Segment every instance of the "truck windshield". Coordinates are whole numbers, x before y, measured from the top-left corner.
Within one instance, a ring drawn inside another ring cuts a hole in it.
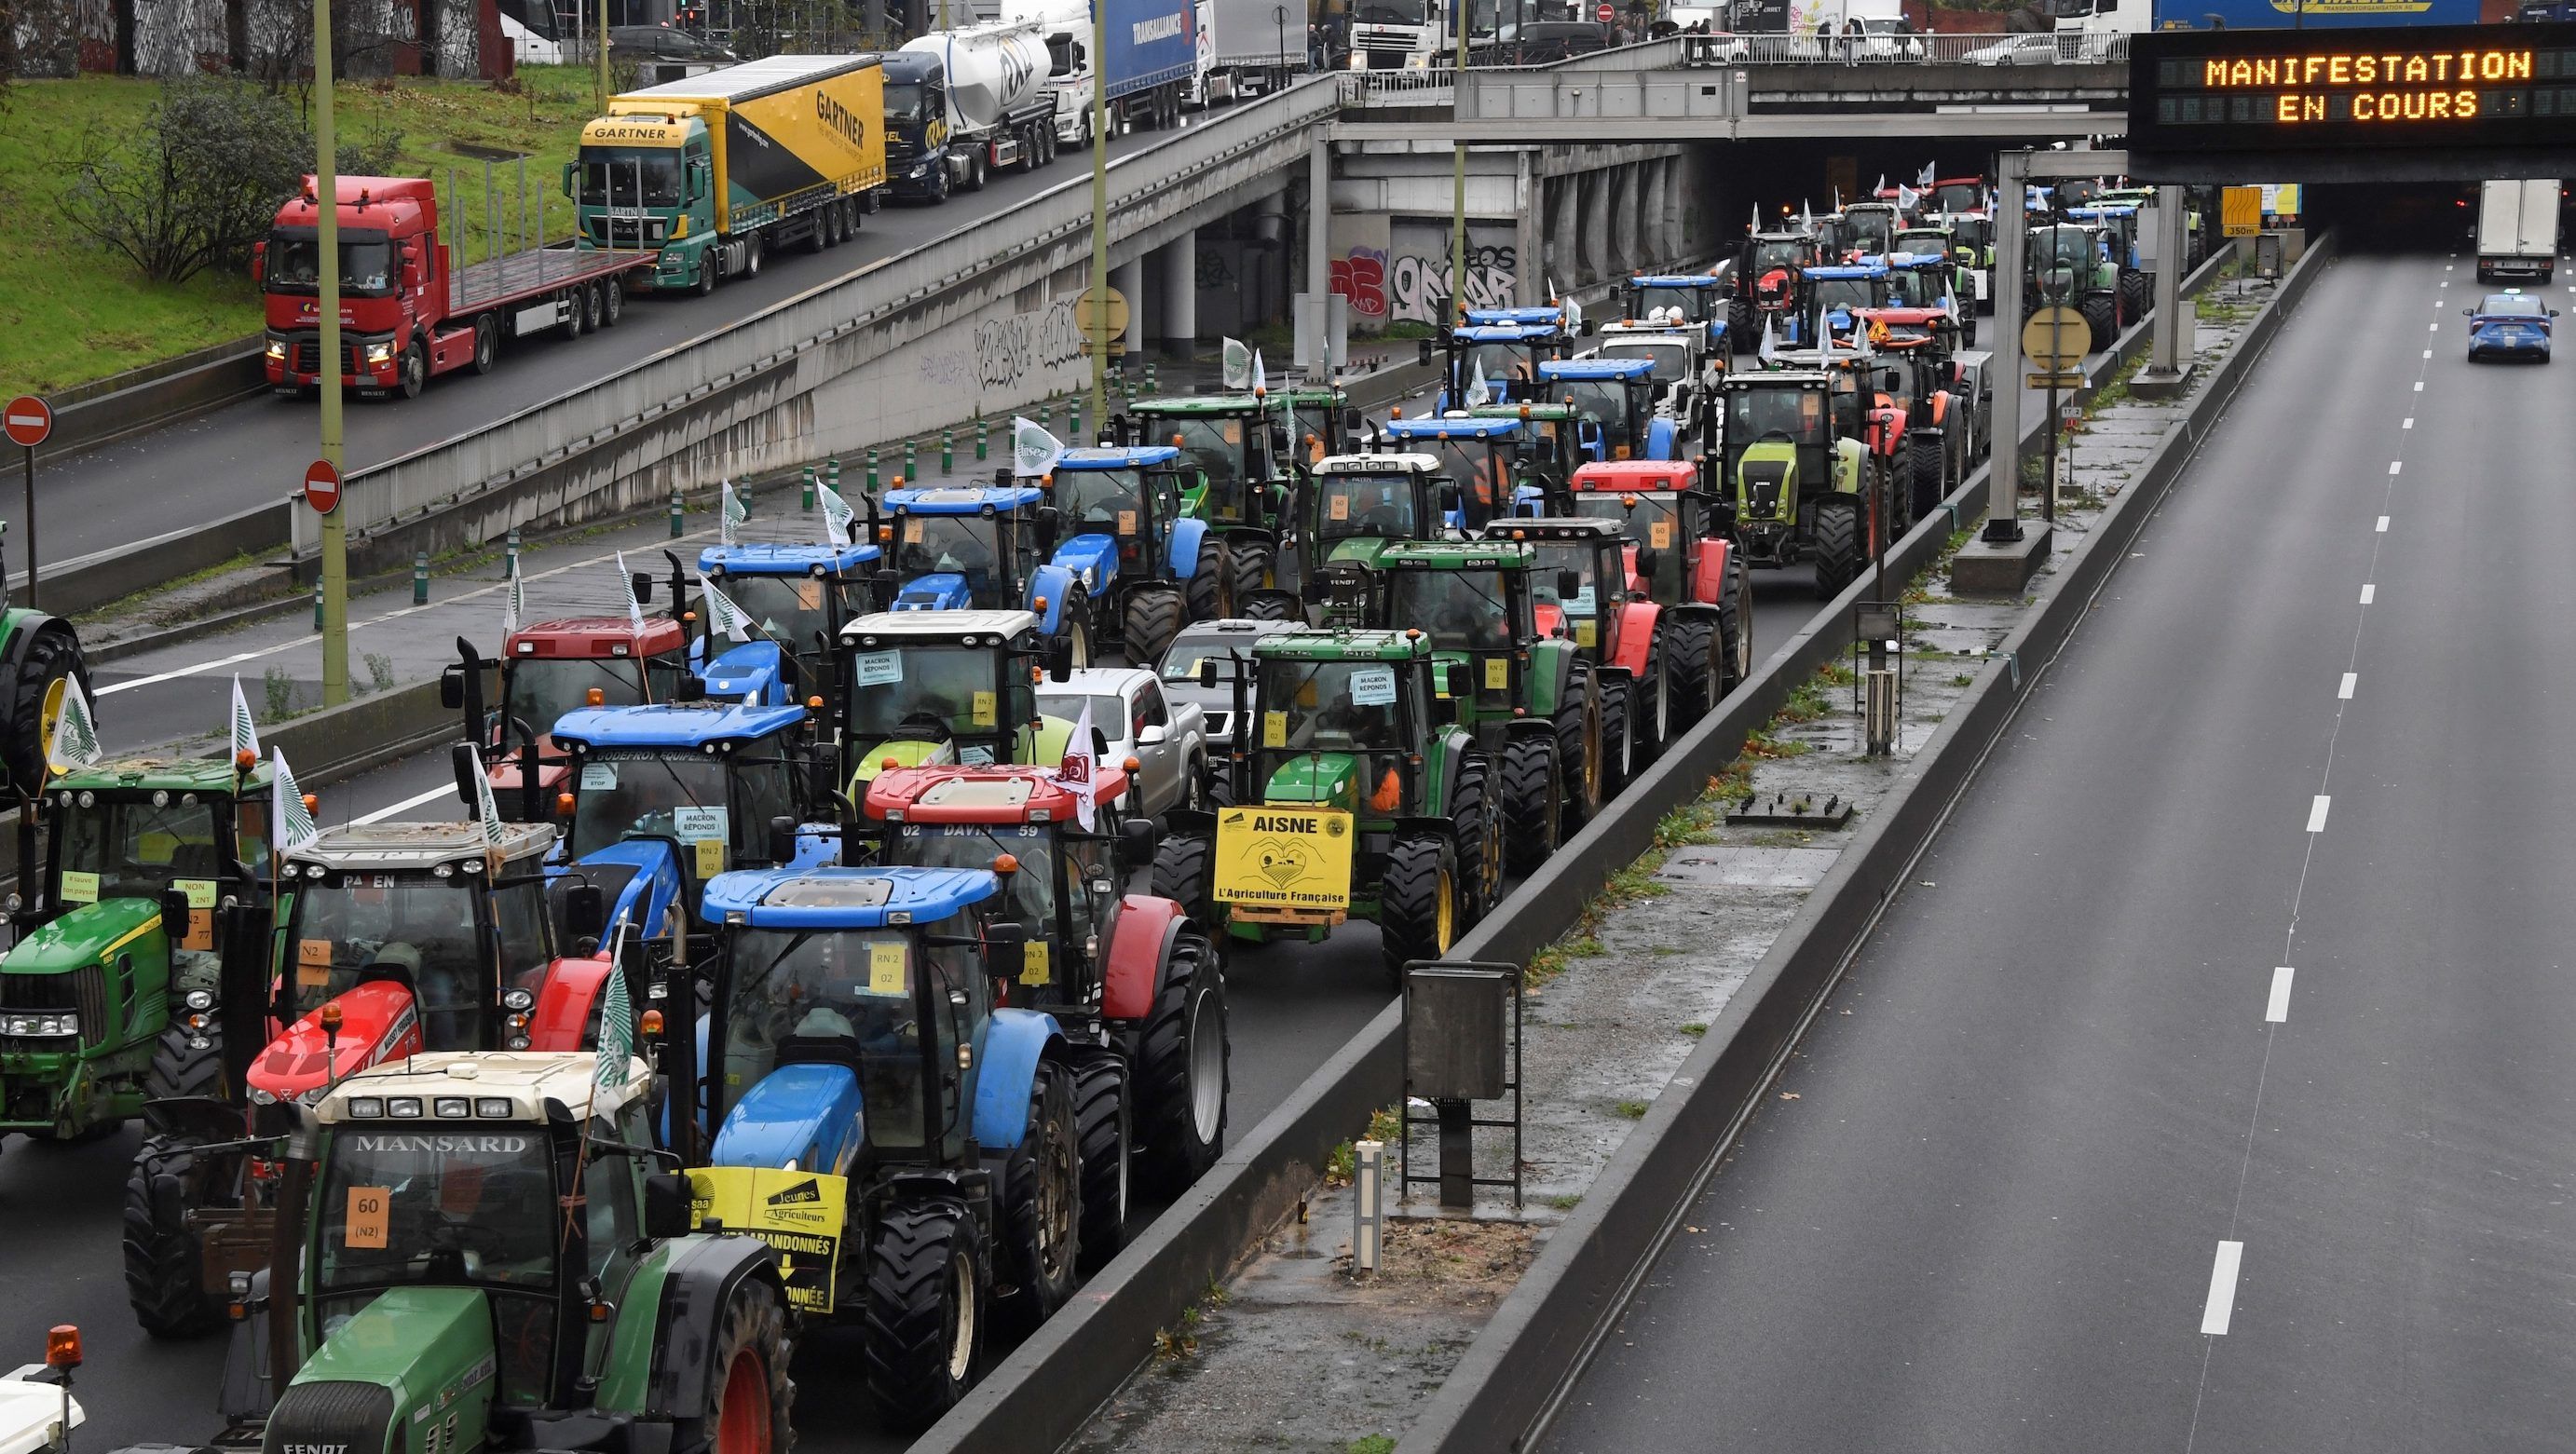
[[[674,838],[690,856],[700,878],[722,869],[738,857],[762,857],[768,817],[792,812],[787,762],[768,746],[751,746],[722,760],[687,750],[593,755],[582,761],[568,851],[575,859],[630,837]]]
[[[538,733],[547,735],[564,715],[587,706],[587,691],[600,690],[604,706],[628,706],[670,699],[679,669],[675,663],[657,658],[648,663],[632,658],[527,658],[509,660],[503,712]]]
[[[636,206],[640,190],[643,207],[675,207],[681,200],[682,157],[675,148],[609,148],[585,147],[581,154],[579,203],[589,206]]]
[[[867,745],[889,737],[908,726],[945,734],[993,735],[1003,727],[996,690],[999,674],[995,653],[989,648],[947,644],[919,644],[855,652],[850,663],[850,733]]]
[[[176,880],[214,880],[222,873],[225,850],[217,835],[214,806],[204,801],[155,807],[146,799],[101,797],[90,808],[76,808],[62,820],[61,901],[68,905],[125,897],[155,899]]]
[[[922,1143],[922,1059],[913,983],[923,951],[905,929],[799,931],[738,928],[726,936],[721,983],[727,986],[722,1057],[727,1087],[752,1087],[774,1070],[789,1043],[842,1048],[856,1058],[867,1140],[873,1145],[918,1148]],[[931,927],[936,930],[963,928],[954,917]]]
[[[424,1048],[434,1050],[473,1048],[486,995],[477,989],[487,979],[476,901],[483,891],[480,880],[461,875],[439,879],[424,873],[351,873],[305,882],[296,891],[288,957],[295,967],[295,1007],[300,1016],[366,978],[392,979],[410,986],[420,1016]]]
[[[1501,571],[1401,569],[1389,572],[1386,621],[1427,630],[1436,648],[1449,651],[1492,651],[1509,649],[1516,639],[1507,605],[1506,585]]]
[[[1353,19],[1361,24],[1423,25],[1428,16],[1427,0],[1360,0],[1353,10]]]
[[[1418,526],[1414,511],[1413,479],[1408,473],[1370,475],[1340,474],[1325,477],[1316,485],[1320,516],[1318,537],[1326,542],[1359,535],[1408,540],[1416,535]]]
[[[344,234],[340,242],[340,288],[349,296],[386,296],[394,290],[394,250],[383,237],[354,237]],[[296,294],[319,293],[319,244],[315,238],[280,235],[272,240],[266,256],[265,275],[269,292]]]
[[[1727,397],[1724,437],[1730,457],[1773,431],[1785,434],[1794,444],[1811,445],[1822,442],[1825,423],[1825,397],[1822,389],[1798,388],[1747,388],[1731,391]]]
[[[889,125],[900,126],[918,125],[924,117],[925,89],[921,84],[913,82],[887,82],[884,88],[885,117]]]
[[[335,1129],[318,1202],[319,1286],[325,1323],[336,1313],[355,1312],[352,1305],[333,1306],[333,1293],[413,1285],[486,1285],[542,1289],[555,1281],[555,1233],[561,1218],[528,1213],[556,1205],[550,1150],[541,1127],[523,1124],[363,1127],[353,1122]]]

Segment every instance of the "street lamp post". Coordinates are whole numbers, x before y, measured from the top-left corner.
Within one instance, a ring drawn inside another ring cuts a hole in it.
[[[346,363],[341,325],[339,244],[336,208],[337,189],[330,0],[314,0],[313,67],[315,94],[317,256],[319,345],[320,455],[344,478],[342,373]],[[321,582],[323,597],[323,698],[325,706],[343,705],[348,696],[345,492],[342,505],[320,516]]]

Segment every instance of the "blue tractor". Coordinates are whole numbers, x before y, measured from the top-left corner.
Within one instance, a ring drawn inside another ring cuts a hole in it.
[[[1864,261],[1807,268],[1800,281],[1805,292],[1800,312],[1810,319],[1821,313],[1835,336],[1850,332],[1856,311],[1889,307],[1894,302],[1888,267],[1882,258],[1874,257]],[[1807,346],[1815,346],[1815,340],[1801,340]]]
[[[1635,459],[1667,460],[1688,458],[1687,436],[1678,421],[1656,409],[1657,384],[1650,359],[1593,357],[1540,364],[1538,385],[1546,398],[1566,404],[1575,413],[1578,448],[1587,460],[1604,461]]]
[[[1072,448],[1062,453],[1046,483],[1060,527],[1049,566],[1069,572],[1094,639],[1119,641],[1132,663],[1154,662],[1184,624],[1226,615],[1226,550],[1206,520],[1190,517],[1183,497],[1185,473],[1194,481],[1197,466],[1172,445]]]
[[[1696,274],[1633,274],[1624,289],[1626,318],[1632,322],[1667,322],[1673,325],[1697,325],[1706,329],[1706,346],[1714,351],[1724,345],[1730,323],[1730,307],[1736,291],[1733,280],[1720,272]]]
[[[930,1424],[962,1397],[985,1362],[979,1346],[989,1318],[1027,1329],[1063,1304],[1076,1285],[1086,1220],[1124,1217],[1118,1204],[1083,1199],[1083,1155],[1126,1157],[1125,1080],[1114,1050],[1069,1040],[1049,1013],[996,1006],[996,986],[1018,983],[1034,962],[996,870],[987,868],[816,868],[724,873],[707,885],[703,911],[718,940],[709,967],[683,969],[671,1002],[695,1006],[701,972],[712,980],[698,1034],[670,1034],[662,1064],[675,1086],[696,1086],[701,1118],[676,1137],[712,1207],[740,1206],[754,1221],[727,1226],[770,1236],[789,1252],[789,1298],[811,1325],[834,1321],[854,1329],[864,1387],[886,1425],[906,1432]],[[765,1233],[760,1208],[793,1205],[799,1217]]]
[[[1002,466],[994,484],[930,486],[889,490],[881,500],[893,546],[887,609],[898,612],[970,609],[1031,612],[1048,640],[1061,646],[1071,667],[1090,666],[1096,638],[1084,582],[1064,565],[1041,558],[1057,547],[1058,513],[1040,487],[1011,483],[1008,466]]]
[[[882,555],[871,520],[859,543],[848,546],[772,543],[743,543],[706,547],[697,559],[698,570],[748,617],[750,639],[719,647],[712,643],[712,612],[706,613],[711,629],[691,646],[691,667],[704,679],[709,697],[768,705],[796,704],[814,696],[833,698],[832,666],[841,629],[848,621],[883,606]]]
[[[1451,329],[1443,341],[1424,339],[1419,344],[1420,361],[1427,366],[1438,360],[1443,372],[1434,408],[1438,412],[1465,407],[1480,375],[1487,389],[1487,402],[1516,403],[1534,400],[1533,381],[1538,363],[1567,355],[1572,342],[1552,312],[1545,322],[1510,320],[1471,322]]]

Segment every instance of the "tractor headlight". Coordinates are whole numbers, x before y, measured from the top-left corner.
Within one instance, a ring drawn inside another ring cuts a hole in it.
[[[528,1037],[523,1035],[511,1037],[508,1041],[506,1048],[515,1051],[524,1051],[530,1049],[530,1041]]]
[[[524,1012],[532,1009],[534,1001],[532,993],[526,989],[514,988],[504,992],[502,1002],[506,1009],[515,1012]]]
[[[418,1119],[422,1117],[424,1108],[421,1100],[416,1097],[388,1098],[387,1107],[389,1117],[396,1119]]]
[[[475,1114],[478,1118],[507,1119],[514,1115],[514,1103],[506,1098],[479,1098],[474,1101]]]
[[[185,1000],[186,1007],[193,1011],[209,1011],[214,1005],[214,997],[211,992],[204,990],[194,990],[187,993]]]
[[[385,1113],[384,1099],[380,1097],[353,1097],[348,1104],[348,1114],[353,1119],[382,1119]]]
[[[471,1110],[471,1099],[462,1097],[441,1097],[433,1101],[433,1114],[440,1119],[463,1119],[469,1117]]]
[[[269,1106],[277,1103],[277,1097],[270,1091],[255,1087],[250,1090],[250,1099],[253,1104],[259,1106]]]

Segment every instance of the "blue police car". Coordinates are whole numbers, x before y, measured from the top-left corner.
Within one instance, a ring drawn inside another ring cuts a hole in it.
[[[2550,359],[2552,320],[2558,315],[2534,296],[2526,295],[2516,288],[2486,295],[2477,305],[2463,310],[2470,317],[2467,356],[2472,362],[2483,358],[2528,359],[2546,363]]]

